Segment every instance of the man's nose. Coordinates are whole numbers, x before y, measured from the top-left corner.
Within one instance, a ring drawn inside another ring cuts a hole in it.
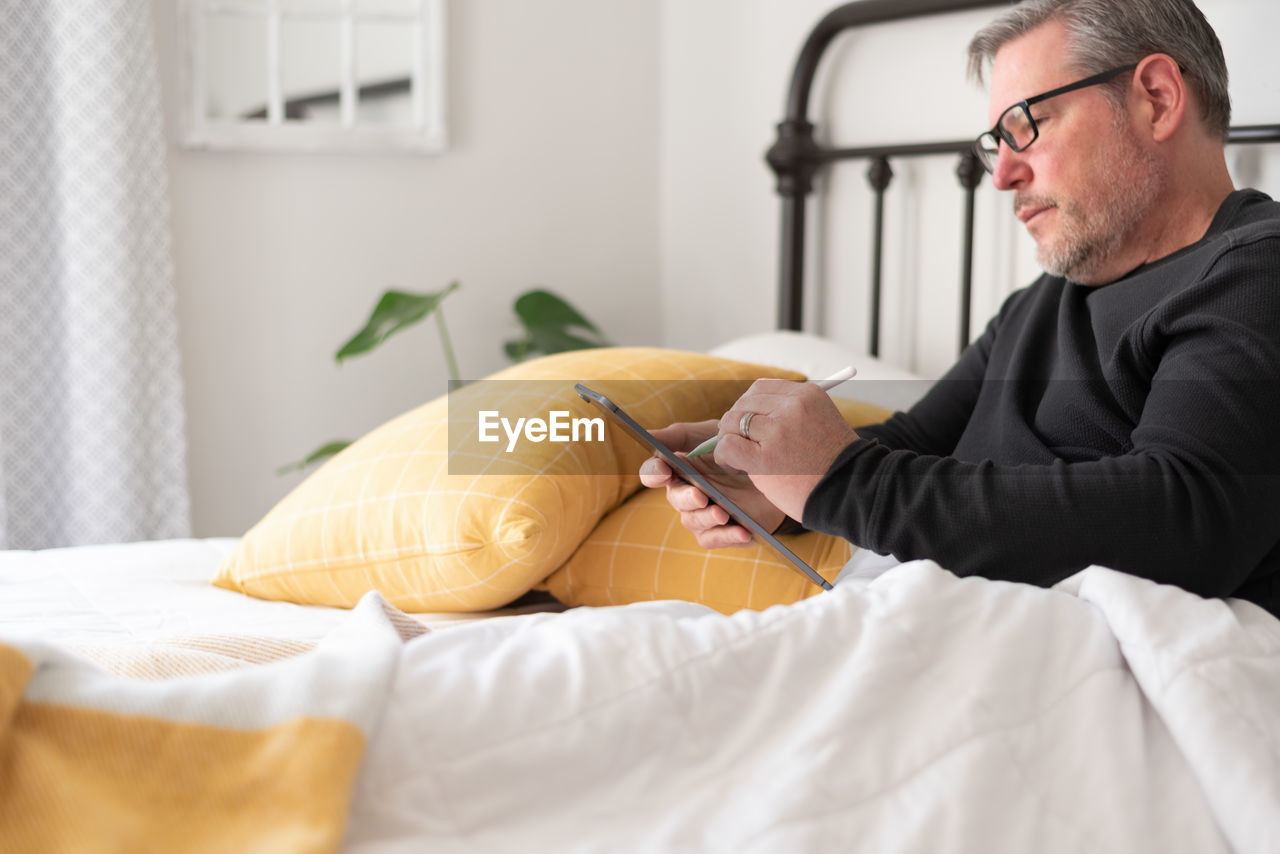
[[[1001,143],[998,149],[992,173],[993,185],[1000,190],[1009,190],[1027,182],[1030,177],[1030,169],[1023,153],[1015,151],[1006,144]]]

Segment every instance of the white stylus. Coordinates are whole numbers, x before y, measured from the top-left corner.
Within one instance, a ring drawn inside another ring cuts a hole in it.
[[[856,373],[856,369],[852,366],[848,366],[826,378],[812,383],[824,391],[828,391],[843,382],[853,377]],[[687,457],[696,457],[713,451],[719,442],[720,435],[718,434],[701,443],[688,453]]]

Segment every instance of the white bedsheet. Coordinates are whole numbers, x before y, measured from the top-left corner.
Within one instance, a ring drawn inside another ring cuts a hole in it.
[[[264,601],[213,586],[210,582],[221,559],[239,542],[234,537],[146,542],[32,551],[0,550],[0,626],[9,634],[55,632],[62,641],[82,645],[147,641],[180,637],[225,636],[239,635],[304,642],[318,641],[343,622],[349,610]],[[421,613],[413,618],[424,626],[439,627],[525,612],[545,606],[531,606],[476,614]]]
[[[61,640],[74,643],[142,641],[171,636],[251,633],[258,636],[304,641],[318,640],[338,625],[347,611],[262,601],[210,585],[220,559],[238,542],[232,538],[198,540],[176,540],[31,551],[0,551],[0,624],[9,632],[55,632]]]

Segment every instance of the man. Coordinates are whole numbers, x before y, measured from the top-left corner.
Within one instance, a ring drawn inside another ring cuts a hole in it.
[[[1217,37],[1190,0],[1027,0],[978,33],[970,45],[971,69],[978,78],[991,63],[990,131],[979,138],[978,153],[1035,241],[1045,275],[1008,299],[982,335],[919,404],[882,424],[852,432],[825,395],[811,385],[760,380],[717,422],[672,425],[658,435],[683,450],[718,431],[722,437],[708,468],[766,526],[792,520],[901,560],[928,558],[959,574],[1050,585],[1091,564],[1102,564],[1207,596],[1242,596],[1280,616],[1280,205],[1254,191],[1234,191],[1226,166],[1223,145],[1230,113],[1225,63]],[[647,487],[666,486],[669,500],[705,548],[745,544],[750,536],[694,487],[673,481],[665,463],[650,459],[640,472]]]

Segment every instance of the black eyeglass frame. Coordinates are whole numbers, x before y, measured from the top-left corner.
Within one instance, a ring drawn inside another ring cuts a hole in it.
[[[1038,126],[1028,107],[1054,97],[1081,89],[1106,83],[1123,73],[1134,70],[1139,63],[1132,63],[1113,68],[1023,100],[1012,105],[1002,112],[994,126],[978,136],[973,145],[974,151],[985,170],[989,173],[994,172],[994,156],[1002,140],[1012,151],[1022,152],[1038,139]],[[1031,138],[1025,145],[1019,146],[1003,127],[1004,118],[1015,110],[1023,110],[1031,131]],[[989,138],[995,143],[991,151],[983,147],[983,140]]]

